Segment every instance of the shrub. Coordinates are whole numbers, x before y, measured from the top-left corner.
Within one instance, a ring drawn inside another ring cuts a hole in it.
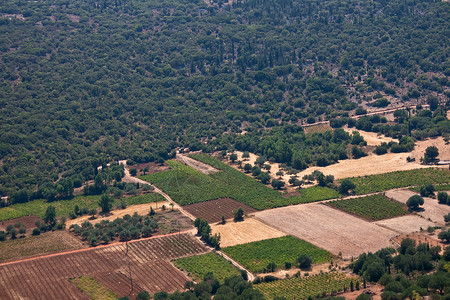
[[[303,269],[309,268],[311,265],[312,261],[311,257],[305,254],[303,254],[297,258],[297,263],[298,263],[300,268]]]
[[[448,194],[445,192],[438,192],[437,198],[439,203],[443,204],[447,204],[448,200]]]
[[[431,184],[426,184],[426,185],[421,187],[420,190],[420,195],[423,197],[428,197],[434,195],[435,187]]]

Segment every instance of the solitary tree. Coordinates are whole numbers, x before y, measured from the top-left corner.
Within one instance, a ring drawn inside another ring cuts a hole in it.
[[[234,153],[230,155],[230,160],[233,162],[235,162],[238,158],[236,153]]]
[[[437,147],[433,146],[430,146],[426,148],[424,158],[424,162],[426,163],[434,161],[439,155],[439,151]]]
[[[238,209],[234,211],[234,221],[241,221],[243,220],[244,212],[242,208],[238,208]]]
[[[448,194],[445,192],[438,192],[437,199],[438,197],[438,202],[442,204],[447,204],[448,202]]]
[[[285,184],[284,181],[273,179],[271,183],[272,187],[277,189],[281,189]]]
[[[303,269],[311,267],[312,261],[311,257],[305,254],[303,254],[297,258],[297,263],[298,263],[300,268]]]
[[[247,162],[244,166],[244,171],[247,173],[251,171],[252,167],[252,165],[248,163]]]
[[[107,213],[111,211],[112,207],[112,205],[114,201],[109,195],[105,194],[103,194],[99,202],[99,206],[101,207],[102,211],[102,213]]]
[[[417,195],[414,195],[407,200],[406,204],[409,209],[414,210],[415,210],[420,206],[424,204],[424,200],[421,196]]]
[[[44,217],[44,222],[52,226],[56,223],[56,214],[55,207],[51,205],[49,205],[46,210]]]

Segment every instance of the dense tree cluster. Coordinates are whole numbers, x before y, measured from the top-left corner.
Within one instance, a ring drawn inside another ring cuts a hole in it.
[[[407,297],[412,298],[413,293],[422,296],[433,294],[443,294],[449,292],[450,282],[450,274],[447,267],[450,257],[450,247],[446,248],[443,255],[440,255],[441,247],[437,246],[432,247],[428,244],[422,243],[417,244],[414,240],[407,238],[402,241],[398,251],[397,255],[393,255],[396,251],[393,249],[383,249],[375,253],[362,254],[351,266],[354,272],[362,276],[368,281],[377,282],[385,286],[381,299],[402,299]]]
[[[200,0],[140,1],[136,0],[100,1],[83,0],[72,2],[58,0],[30,1],[13,0],[0,3],[0,107],[2,111],[0,122],[0,194],[9,195],[23,188],[33,193],[40,188],[48,190],[46,199],[57,195],[70,196],[71,185],[60,178],[79,183],[95,179],[97,166],[120,159],[136,163],[165,160],[173,156],[175,147],[211,150],[218,145],[201,143],[226,133],[256,132],[264,127],[283,131],[286,125],[348,116],[363,100],[382,107],[387,100],[407,103],[413,101],[428,102],[435,111],[430,118],[425,110],[409,122],[416,138],[436,135],[450,128],[444,116],[436,113],[448,95],[450,64],[448,57],[448,33],[449,3],[439,1],[397,0],[353,1],[252,0],[229,3],[213,1],[211,6]],[[345,156],[340,141],[320,146],[322,137],[312,138],[317,157],[308,157],[304,150],[290,153],[284,143],[274,143],[269,136],[251,143],[267,156],[303,168],[309,162],[325,165]],[[379,124],[379,132],[388,131],[407,133],[407,126]]]

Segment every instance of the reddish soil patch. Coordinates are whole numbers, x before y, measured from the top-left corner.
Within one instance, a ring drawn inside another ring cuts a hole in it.
[[[161,172],[169,169],[169,166],[165,164],[161,164],[153,162],[149,162],[151,163],[136,164],[131,166],[128,166],[129,169],[135,168],[138,172],[137,176],[145,175],[144,174],[144,173],[140,171],[143,170],[148,166],[149,167],[149,171],[145,174],[149,174]]]
[[[220,222],[223,214],[227,220],[234,217],[233,212],[239,208],[243,209],[245,214],[249,214],[258,211],[253,208],[235,200],[230,198],[222,198],[214,200],[199,203],[191,204],[183,206],[183,209],[187,211],[196,217],[204,219],[210,223]]]
[[[18,223],[23,223],[27,230],[27,232],[31,232],[31,229],[36,228],[35,224],[36,220],[38,220],[42,221],[42,219],[34,215],[28,215],[30,216],[26,216],[18,218],[8,220],[0,222],[0,231],[5,231],[7,226],[11,224],[12,225],[14,225]]]
[[[415,240],[417,245],[420,243],[428,243],[431,247],[438,246],[442,247],[440,248],[444,250],[447,245],[443,243],[439,240],[437,236],[438,234],[437,232],[431,234],[425,231],[423,232],[419,232],[407,234],[399,235],[393,238],[393,241],[400,245],[402,240],[408,238]]]
[[[112,273],[129,275],[128,271],[131,266],[131,274],[134,284],[152,294],[163,290],[170,292],[183,289],[184,283],[190,279],[168,262],[168,260],[190,255],[205,253],[209,250],[190,234],[181,234],[149,239],[128,243],[128,247],[124,244],[119,244],[69,253],[0,265],[0,299],[87,299],[68,279],[84,275],[94,277],[99,274]],[[109,279],[105,277],[104,284],[120,295],[125,291],[126,284],[110,286],[106,283]]]

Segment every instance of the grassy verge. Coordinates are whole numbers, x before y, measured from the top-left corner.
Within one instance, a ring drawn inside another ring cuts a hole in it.
[[[291,236],[285,236],[283,237],[265,240],[239,245],[224,248],[223,251],[243,265],[251,271],[257,273],[263,272],[267,265],[272,262],[276,264],[277,268],[284,268],[286,262],[290,262],[293,266],[300,255],[305,254],[311,257],[313,263],[322,263],[332,260],[332,254],[309,243]]]
[[[141,179],[151,182],[163,190],[168,194],[178,203],[183,205],[206,201],[220,198],[229,197],[246,204],[254,208],[259,210],[295,204],[311,202],[338,197],[339,195],[335,190],[322,187],[315,187],[301,190],[299,196],[283,197],[281,193],[268,187],[247,175],[229,166],[217,159],[207,155],[201,154],[194,154],[193,158],[208,164],[218,169],[220,171],[209,175],[206,175],[191,168],[175,161],[167,161],[172,170],[141,176]]]
[[[221,256],[215,253],[209,253],[207,254],[182,258],[175,260],[174,263],[176,267],[187,272],[197,281],[201,281],[207,273],[212,272],[217,279],[223,282],[224,279],[230,277],[234,275],[240,275],[240,271],[237,267],[233,266],[230,262],[226,260]]]
[[[391,218],[396,217],[403,215],[408,214],[406,206],[399,202],[390,200],[384,196],[379,194],[371,195],[371,196],[341,200],[332,201],[327,203],[328,205],[353,214],[373,221]]]
[[[81,277],[69,279],[71,283],[72,283],[86,295],[93,300],[101,299],[108,300],[118,299],[118,296],[112,291],[104,286],[98,281],[91,277],[85,276],[81,276]]]
[[[277,296],[280,297],[284,297],[287,299],[306,299],[310,297],[323,297],[323,294],[333,294],[344,290],[344,286],[348,289],[352,280],[355,285],[359,279],[356,277],[349,277],[342,273],[331,272],[327,273],[319,274],[308,277],[300,277],[287,279],[266,283],[257,284],[253,286],[262,292],[266,299],[272,299]]]
[[[388,190],[396,188],[406,187],[415,185],[436,184],[446,184],[450,183],[450,171],[442,168],[428,168],[424,169],[417,169],[405,171],[399,171],[382,174],[359,177],[353,177],[349,179],[356,184],[355,192],[358,194],[366,194]]]
[[[99,208],[98,202],[101,196],[77,196],[71,199],[49,202],[42,200],[35,200],[30,202],[11,205],[11,206],[0,209],[0,221],[2,221],[16,218],[33,214],[39,217],[43,217],[48,206],[52,204],[55,208],[57,217],[64,216],[68,216],[74,209],[77,204],[80,208],[87,207],[88,209]],[[142,195],[122,198],[127,205],[131,205],[155,202],[156,198],[159,202],[165,199],[160,195],[151,193]],[[114,205],[119,206],[121,202],[121,199],[116,199]]]

